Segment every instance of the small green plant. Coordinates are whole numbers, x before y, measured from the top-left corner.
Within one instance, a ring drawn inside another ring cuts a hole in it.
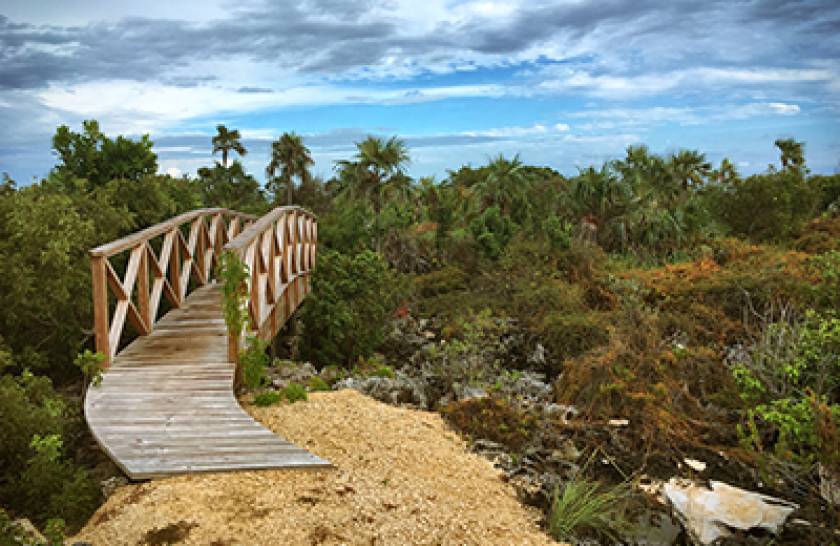
[[[282,400],[283,396],[279,393],[275,391],[267,391],[255,395],[254,400],[254,405],[261,407],[265,407],[273,405]]]
[[[395,376],[395,372],[390,366],[386,365],[381,365],[373,371],[372,376],[384,378],[389,378],[393,379]]]
[[[604,537],[617,543],[621,541],[621,535],[627,532],[631,527],[624,510],[629,491],[626,485],[622,484],[611,487],[604,487],[599,483],[580,477],[576,477],[561,486],[557,486],[554,490],[551,509],[549,515],[549,531],[555,539],[563,541],[573,541],[585,536],[595,536]]]
[[[44,530],[44,535],[47,540],[47,546],[62,546],[65,544],[66,534],[66,524],[64,520],[60,518],[52,518],[47,521]]]
[[[323,379],[319,376],[312,376],[308,381],[308,388],[310,392],[329,391],[330,387],[328,383]]]
[[[83,352],[78,354],[74,360],[74,364],[79,368],[91,386],[100,386],[102,379],[102,375],[105,370],[103,364],[106,356],[99,352],[93,352],[86,348]]]
[[[291,403],[294,403],[298,401],[306,401],[308,398],[307,392],[304,386],[297,383],[289,383],[281,392],[282,396]]]
[[[266,368],[269,362],[269,358],[266,352],[268,343],[255,336],[249,336],[246,341],[246,349],[240,353],[239,358],[243,381],[246,387],[251,390],[256,389],[264,384],[267,380],[265,373]]]

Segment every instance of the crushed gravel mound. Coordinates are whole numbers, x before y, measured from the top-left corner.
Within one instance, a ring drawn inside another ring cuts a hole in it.
[[[487,460],[468,452],[465,442],[449,429],[437,414],[388,406],[349,389],[336,392],[310,394],[309,401],[263,408],[246,406],[252,415],[275,432],[335,464],[333,469],[256,471],[187,475],[125,486],[111,496],[74,540],[100,545],[134,544],[271,545],[344,544],[386,545],[427,544],[487,544],[521,545],[556,544],[538,527],[539,513],[518,503],[513,490]]]

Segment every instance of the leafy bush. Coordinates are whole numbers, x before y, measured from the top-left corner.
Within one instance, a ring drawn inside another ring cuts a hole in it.
[[[514,226],[509,217],[502,215],[500,209],[495,206],[490,206],[470,223],[470,231],[480,251],[488,258],[495,259],[501,255],[513,235]]]
[[[415,280],[417,295],[423,298],[430,298],[465,289],[468,285],[469,277],[466,272],[454,265],[447,265],[446,267],[421,275],[416,276]]]
[[[239,354],[239,363],[242,373],[242,379],[245,386],[249,389],[253,390],[263,385],[267,381],[266,376],[266,368],[269,363],[269,358],[266,352],[268,346],[267,342],[255,336],[249,336],[246,341],[246,349]]]
[[[393,379],[395,376],[395,372],[390,366],[386,365],[381,365],[373,371],[372,375],[376,377],[389,378]]]
[[[840,319],[832,314],[820,315],[810,310],[801,321],[782,314],[778,321],[766,324],[746,355],[731,362],[731,370],[743,397],[750,407],[746,412],[746,426],[741,428],[742,435],[747,446],[760,451],[771,449],[776,456],[804,462],[831,458],[831,454],[820,451],[817,408],[824,404],[829,420],[840,424]],[[772,434],[765,430],[768,426],[772,429]]]
[[[331,390],[330,386],[324,379],[319,376],[313,376],[309,378],[307,383],[307,387],[310,392],[329,391]]]
[[[265,407],[270,406],[278,402],[283,399],[283,396],[279,393],[275,391],[268,391],[259,393],[254,396],[254,405],[261,407]]]
[[[796,170],[787,169],[783,171],[750,176],[742,182],[721,189],[719,194],[715,196],[713,209],[718,212],[722,221],[735,234],[745,236],[758,241],[785,240],[798,233],[802,225],[811,218],[819,205],[820,195],[818,188],[811,184]]]
[[[399,301],[400,288],[397,281],[380,255],[367,250],[351,255],[327,250],[319,254],[317,272],[313,276],[313,287],[303,307],[301,320],[303,327],[301,350],[303,357],[322,365],[339,362],[349,366],[360,357],[369,357],[383,341],[387,320]]]
[[[819,282],[814,284],[811,289],[814,305],[827,310],[834,310],[840,308],[840,251],[832,251],[824,254],[813,257],[810,261],[810,265],[819,279]]]
[[[548,517],[549,531],[554,538],[561,541],[577,541],[585,537],[605,538],[618,544],[632,527],[625,514],[625,505],[630,493],[627,487],[622,484],[606,488],[599,483],[576,477],[561,486],[557,486],[553,493],[552,503]]]
[[[82,470],[73,465],[64,454],[64,440],[67,436],[66,423],[66,405],[55,393],[48,378],[35,376],[25,371],[20,377],[2,376],[0,382],[0,444],[0,504],[14,507],[18,511],[38,524],[43,524],[50,518],[61,517],[74,528],[84,523],[98,505],[100,493],[96,483]]]
[[[289,403],[294,403],[298,401],[306,401],[308,397],[306,389],[304,386],[297,383],[290,383],[285,387],[284,387],[280,393]]]
[[[34,521],[41,522],[57,517],[76,525],[83,523],[98,505],[101,493],[96,483],[88,477],[88,473],[64,458],[62,453],[63,445],[61,437],[55,434],[42,437],[36,434],[32,439],[30,446],[34,452],[20,478],[21,496],[17,499],[17,505],[27,513],[34,515]]]
[[[446,328],[443,333],[448,339],[442,345],[430,345],[425,348],[423,357],[435,379],[435,386],[440,396],[454,391],[463,386],[476,386],[490,383],[500,372],[504,364],[502,359],[508,357],[508,347],[503,342],[509,326],[508,321],[494,317],[489,309],[484,309],[478,313],[462,318]]]
[[[74,359],[74,363],[80,370],[90,385],[97,386],[101,383],[103,374],[105,370],[103,364],[106,356],[98,352],[94,353],[88,349],[86,349]]]

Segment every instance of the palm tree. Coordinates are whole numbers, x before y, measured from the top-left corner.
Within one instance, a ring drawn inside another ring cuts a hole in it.
[[[701,187],[712,173],[712,168],[710,163],[706,159],[706,155],[694,150],[680,150],[679,152],[670,156],[666,164],[666,169],[680,186],[684,190]]]
[[[228,130],[225,125],[219,124],[217,127],[217,135],[212,138],[213,154],[219,151],[222,153],[222,165],[227,168],[227,160],[229,152],[233,151],[242,156],[246,156],[247,150],[241,142],[241,136],[239,130]]]
[[[405,166],[410,161],[404,142],[396,137],[392,137],[386,141],[376,137],[370,136],[363,141],[356,143],[357,152],[353,160],[336,162],[341,175],[350,176],[353,182],[349,189],[358,196],[363,196],[370,200],[376,215],[382,211],[384,190],[395,179],[395,175],[402,174]]]
[[[368,136],[365,140],[356,143],[357,152],[352,161],[343,160],[337,162],[339,177],[345,184],[346,189],[353,195],[367,199],[371,202],[375,214],[377,248],[381,248],[381,234],[379,228],[379,217],[383,207],[384,195],[387,187],[396,181],[401,179],[398,175],[402,175],[406,165],[410,160],[404,141],[396,137],[392,137],[386,141],[373,136]]]
[[[712,178],[721,184],[727,184],[735,182],[739,179],[739,174],[735,166],[728,158],[724,158],[721,162],[720,167],[716,170],[712,172]]]
[[[491,206],[498,206],[501,212],[506,215],[510,215],[514,208],[518,205],[527,216],[529,206],[528,195],[530,180],[523,164],[517,154],[511,160],[505,159],[501,154],[491,160],[486,167],[487,175],[474,186],[475,194],[481,202],[481,210],[485,209]]]
[[[302,185],[310,179],[309,167],[314,164],[310,151],[303,143],[302,137],[293,132],[286,132],[272,144],[272,153],[271,160],[266,170],[267,177],[269,181],[268,186],[275,196],[275,202],[280,201],[276,198],[282,186],[286,188],[286,205],[293,205],[294,187],[293,179],[297,177]],[[279,168],[280,174],[279,179],[274,177]]]
[[[780,160],[782,164],[783,170],[789,167],[798,169],[803,168],[805,164],[804,151],[804,146],[802,142],[798,142],[791,138],[787,139],[777,139],[774,144],[780,150],[781,154]]]
[[[592,234],[592,239],[599,241],[606,239],[611,235],[616,236],[622,246],[626,243],[628,232],[628,216],[639,203],[631,183],[612,168],[613,164],[607,163],[600,170],[590,167],[580,172],[572,181],[569,194],[571,204],[578,214],[581,229]]]

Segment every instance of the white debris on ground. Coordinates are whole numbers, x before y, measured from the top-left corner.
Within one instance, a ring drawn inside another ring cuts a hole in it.
[[[780,532],[788,516],[799,506],[791,502],[734,487],[721,482],[710,481],[711,489],[691,481],[672,478],[662,488],[663,493],[693,540],[699,544],[706,545],[711,544],[719,538],[731,535],[730,529],[747,530],[755,528],[763,528],[775,534]]]
[[[696,472],[701,473],[706,469],[707,465],[705,462],[694,459],[689,458],[685,458],[684,463],[689,467]]]

